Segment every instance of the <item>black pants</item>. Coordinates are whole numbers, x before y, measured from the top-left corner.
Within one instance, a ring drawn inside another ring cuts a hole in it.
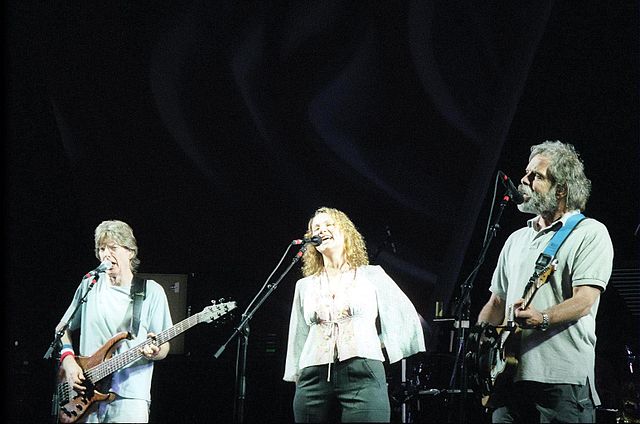
[[[493,412],[492,419],[493,423],[595,423],[596,419],[594,404],[591,397],[589,382],[584,385],[558,384],[549,384],[527,381],[521,381],[509,386],[509,390],[500,394],[499,407]]]
[[[384,367],[381,361],[361,358],[352,358],[348,360],[327,365],[313,366],[304,368],[297,383],[293,406],[295,422],[303,423],[339,421],[344,422],[390,422],[390,407]]]

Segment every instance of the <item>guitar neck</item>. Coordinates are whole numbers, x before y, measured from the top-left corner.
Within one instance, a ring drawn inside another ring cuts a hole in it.
[[[557,259],[555,259],[542,269],[538,274],[534,274],[529,281],[525,289],[522,297],[524,300],[523,307],[526,309],[530,304],[534,296],[537,292],[540,287],[547,283],[547,281],[550,276],[554,271],[557,265]]]
[[[88,370],[85,370],[85,375],[94,383],[99,381],[140,358],[143,356],[141,348],[150,344],[160,345],[172,339],[201,322],[200,317],[202,313],[198,313],[176,324],[170,328],[156,335],[155,339],[147,339],[142,343],[124,352],[120,353]]]
[[[523,305],[523,309],[524,309],[528,308],[533,299],[533,298],[537,291],[539,287],[533,281],[528,284],[522,297],[524,300]]]

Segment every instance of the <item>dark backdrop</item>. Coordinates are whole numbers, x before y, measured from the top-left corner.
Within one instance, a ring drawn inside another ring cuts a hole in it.
[[[5,45],[6,130],[5,167],[6,336],[11,418],[45,420],[49,413],[51,363],[42,360],[55,327],[83,274],[94,267],[93,230],[104,219],[121,219],[131,224],[138,239],[143,273],[189,273],[189,304],[195,313],[214,298],[229,297],[246,307],[293,239],[301,237],[310,214],[322,204],[345,210],[365,236],[372,261],[383,265],[409,295],[424,318],[429,352],[446,352],[449,329],[432,322],[435,301],[443,301],[448,315],[457,301],[459,285],[473,268],[488,217],[497,169],[519,180],[528,158],[529,146],[551,138],[573,143],[581,153],[594,188],[586,213],[608,225],[614,243],[616,267],[638,269],[638,4],[629,0],[610,5],[590,0],[573,7],[562,1],[477,4],[423,1],[373,2],[187,2],[153,1],[90,3],[15,1],[6,6]],[[233,407],[235,344],[216,360],[211,356],[231,332],[232,324],[194,327],[187,335],[187,353],[157,364],[152,418],[157,421],[230,419]],[[253,319],[249,353],[247,415],[258,419],[269,404],[273,420],[290,420],[292,385],[281,381],[292,288],[300,274],[296,266]],[[616,362],[624,343],[637,343],[637,322],[613,286],[605,293],[598,325],[606,363]],[[509,205],[475,284],[471,305],[472,321],[488,295],[488,282],[502,241],[528,218]]]

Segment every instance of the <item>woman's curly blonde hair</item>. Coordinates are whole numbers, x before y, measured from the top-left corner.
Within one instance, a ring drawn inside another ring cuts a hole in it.
[[[308,228],[305,234],[305,238],[309,238],[313,235],[311,225],[314,218],[321,213],[326,213],[333,219],[335,224],[344,234],[344,247],[347,263],[354,268],[370,264],[364,239],[353,223],[345,213],[334,208],[324,207],[319,207],[308,221]],[[324,268],[323,257],[313,245],[309,244],[307,249],[302,257],[303,264],[302,269],[303,276],[318,275]]]

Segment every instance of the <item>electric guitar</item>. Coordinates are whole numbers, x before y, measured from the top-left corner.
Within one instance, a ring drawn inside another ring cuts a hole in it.
[[[170,328],[156,335],[155,339],[148,339],[141,344],[114,356],[115,349],[121,340],[130,338],[130,334],[126,332],[117,333],[90,357],[77,356],[76,360],[84,372],[86,389],[83,395],[77,393],[68,385],[63,367],[60,366],[57,380],[56,395],[59,405],[58,418],[61,423],[73,423],[95,407],[102,401],[113,401],[117,394],[108,391],[110,381],[107,377],[131,363],[143,357],[141,348],[150,344],[160,345],[170,340],[196,325],[203,322],[212,322],[236,308],[236,302],[232,301],[205,307],[202,311],[176,324]]]
[[[489,406],[490,398],[497,388],[502,387],[512,380],[518,365],[521,327],[516,325],[514,305],[509,305],[503,325],[497,327],[488,325],[472,330],[469,336],[466,360],[471,370],[469,374],[472,381],[479,390],[483,406]],[[524,309],[528,308],[538,290],[547,282],[550,275],[555,271],[558,260],[554,260],[539,272],[531,277],[522,296],[524,300],[520,308]]]

